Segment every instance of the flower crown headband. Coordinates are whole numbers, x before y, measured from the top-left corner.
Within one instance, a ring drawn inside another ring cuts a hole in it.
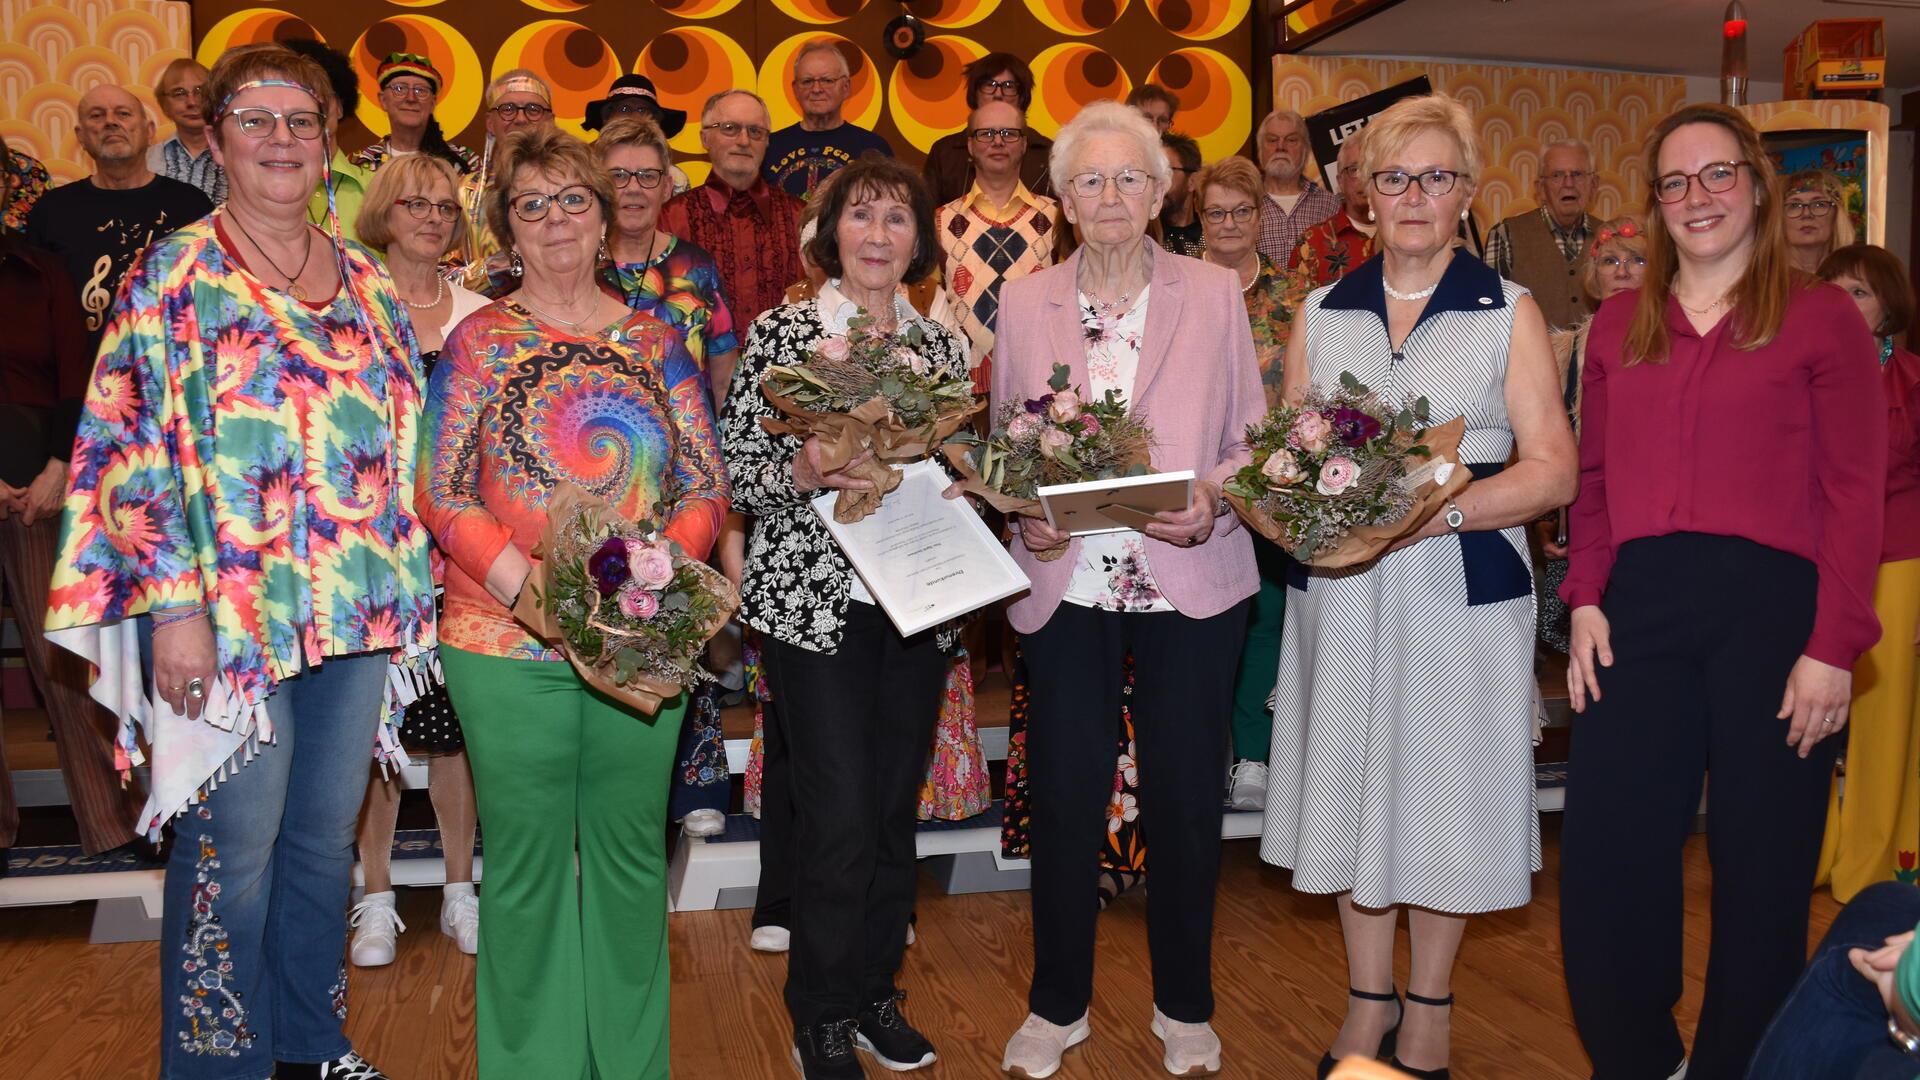
[[[1598,233],[1589,250],[1589,256],[1597,258],[1602,247],[1617,239],[1632,239],[1641,236],[1641,231],[1633,221],[1626,221],[1618,229],[1604,228]]]

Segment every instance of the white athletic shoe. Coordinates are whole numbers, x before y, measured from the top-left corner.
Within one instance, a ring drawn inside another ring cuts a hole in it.
[[[681,821],[683,834],[692,837],[708,837],[722,835],[726,829],[726,816],[720,811],[712,809],[699,809],[688,813]]]
[[[395,910],[395,894],[390,891],[368,894],[352,910],[349,923],[354,929],[350,947],[350,957],[354,965],[362,967],[386,966],[394,961],[397,934],[407,929]]]
[[[790,932],[787,928],[778,926],[761,926],[753,929],[750,940],[751,948],[755,951],[770,953],[786,953],[790,946]]]
[[[453,939],[461,952],[468,955],[477,955],[480,927],[480,917],[477,897],[470,882],[460,885],[449,885],[444,888],[440,922],[441,933]]]
[[[1264,763],[1251,760],[1241,760],[1230,769],[1230,804],[1236,811],[1259,811],[1264,809],[1268,785],[1268,766]]]

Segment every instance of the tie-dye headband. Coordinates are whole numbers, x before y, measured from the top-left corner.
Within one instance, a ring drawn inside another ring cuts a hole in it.
[[[240,94],[250,89],[274,87],[295,89],[307,94],[318,104],[322,104],[324,100],[319,93],[307,85],[283,79],[266,78],[248,81],[238,86],[222,100],[211,116],[210,121],[216,123],[228,114],[232,101]]]
[[[494,86],[491,100],[497,101],[499,97],[507,93],[520,92],[533,94],[550,105],[551,96],[549,87],[539,79],[523,75],[510,78]]]

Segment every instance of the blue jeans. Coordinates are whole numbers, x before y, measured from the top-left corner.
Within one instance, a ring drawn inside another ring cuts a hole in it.
[[[1884,881],[1861,892],[1838,914],[1806,969],[1759,1043],[1747,1080],[1913,1080],[1920,1075],[1920,1061],[1891,1045],[1886,1028],[1887,1012],[1876,987],[1854,969],[1847,954],[1852,947],[1879,949],[1889,936],[1913,930],[1920,921],[1920,887]]]
[[[332,658],[281,683],[271,699],[276,739],[174,822],[174,842],[166,872],[160,955],[162,1080],[258,1080],[271,1076],[275,1061],[312,1063],[335,1059],[352,1049],[343,1029],[347,997],[344,955],[357,814],[366,788],[389,664],[384,654]]]

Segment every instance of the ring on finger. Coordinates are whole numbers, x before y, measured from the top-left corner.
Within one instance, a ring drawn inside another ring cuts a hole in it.
[[[1823,726],[1832,726],[1834,722],[1834,717],[1830,716],[1824,718],[1822,722]]]

